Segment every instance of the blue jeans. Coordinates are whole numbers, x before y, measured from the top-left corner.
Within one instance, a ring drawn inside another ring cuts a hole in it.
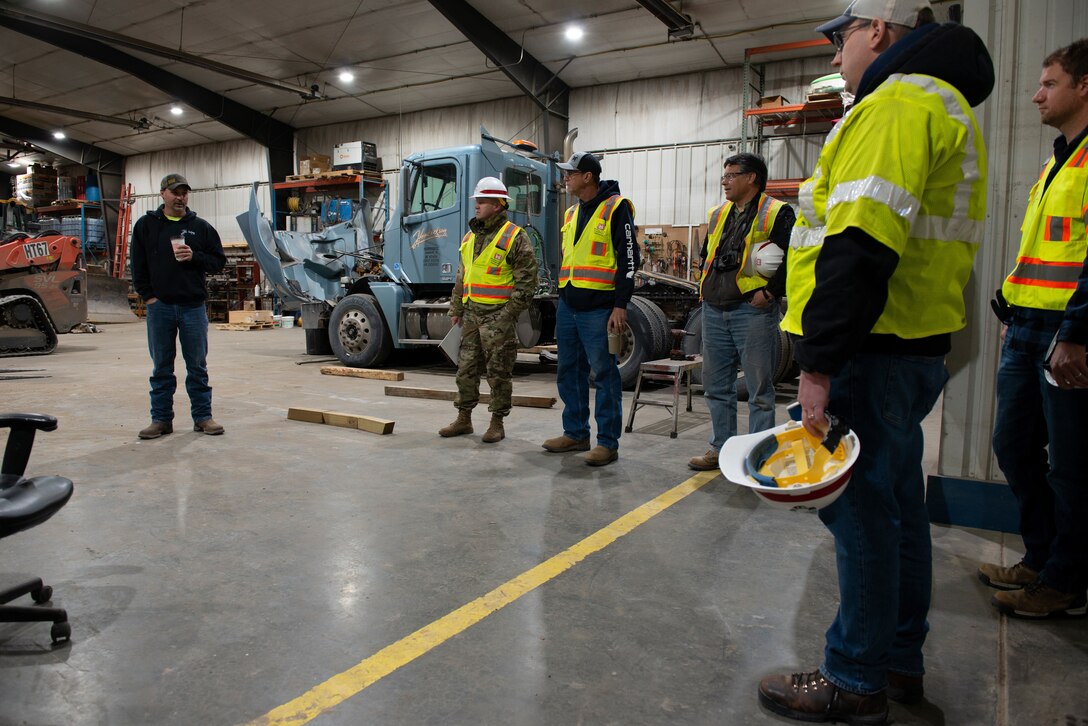
[[[589,378],[592,371],[596,388],[595,405],[595,417],[597,425],[597,443],[609,449],[617,449],[622,426],[622,387],[616,357],[608,352],[607,335],[607,323],[613,308],[606,308],[583,311],[572,309],[560,299],[556,319],[556,335],[558,352],[557,388],[564,405],[562,417],[565,436],[580,441],[590,439],[589,412]]]
[[[736,384],[738,363],[744,372],[749,396],[749,434],[772,428],[775,424],[775,392],[773,382],[778,346],[778,305],[775,301],[763,310],[743,301],[730,311],[704,302],[702,308],[702,376],[705,401],[711,416],[712,428],[709,442],[712,449],[719,452],[727,439],[737,434],[737,403]]]
[[[1046,382],[1043,373],[1044,355],[1062,320],[1063,312],[1018,308],[1005,336],[997,378],[997,413],[992,444],[1000,467],[1018,501],[1020,510],[1020,530],[1026,548],[1025,565],[1038,572],[1048,586],[1067,593],[1081,593],[1088,587],[1088,478],[1081,454],[1088,441],[1088,389],[1064,391]]]
[[[826,634],[826,646],[821,672],[830,683],[856,693],[871,694],[885,689],[888,670],[917,677],[924,674],[922,647],[928,631],[927,616],[930,604],[932,573],[930,525],[925,499],[925,484],[922,468],[923,436],[920,424],[933,407],[948,377],[942,357],[859,354],[850,359],[841,373],[832,379],[829,410],[848,424],[858,437],[862,448],[848,484],[839,499],[818,513],[834,536],[840,595],[839,612]]]
[[[188,305],[169,304],[160,300],[148,306],[146,319],[149,350],[153,363],[153,370],[150,380],[151,417],[153,421],[168,422],[174,420],[173,399],[177,386],[174,368],[176,353],[176,341],[180,340],[187,373],[185,383],[191,406],[194,423],[212,418],[211,397],[206,360],[208,347],[208,321],[205,304]]]

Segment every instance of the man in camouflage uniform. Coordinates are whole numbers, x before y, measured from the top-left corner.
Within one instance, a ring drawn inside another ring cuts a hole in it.
[[[486,375],[491,391],[491,422],[481,441],[494,444],[504,438],[503,418],[509,414],[511,406],[512,376],[517,351],[516,320],[531,302],[537,286],[538,268],[535,252],[525,232],[508,220],[506,211],[510,199],[505,185],[496,177],[485,177],[478,182],[474,196],[477,216],[469,222],[470,230],[461,242],[461,259],[452,296],[449,315],[453,324],[462,326],[462,338],[456,380],[458,391],[454,404],[459,413],[456,420],[439,431],[441,437],[450,437],[472,433],[471,412],[479,401],[479,386],[481,375]]]

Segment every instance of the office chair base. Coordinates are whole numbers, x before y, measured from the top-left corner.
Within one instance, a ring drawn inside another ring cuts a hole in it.
[[[28,606],[16,606],[0,604],[0,623],[43,622],[52,622],[51,638],[54,643],[64,640],[70,640],[71,626],[67,619],[66,610],[59,608]],[[0,603],[6,603],[28,593],[37,604],[49,602],[54,588],[44,584],[39,577],[10,588],[0,591]]]

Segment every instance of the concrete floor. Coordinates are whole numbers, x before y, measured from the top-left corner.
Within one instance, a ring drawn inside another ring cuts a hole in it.
[[[59,416],[60,429],[39,436],[29,470],[68,476],[77,484],[73,500],[48,523],[0,542],[4,580],[36,573],[55,586],[54,602],[70,612],[73,642],[51,648],[47,625],[0,625],[0,724],[234,724],[260,717],[553,556],[692,476],[684,462],[705,450],[709,425],[701,399],[683,419],[679,439],[668,438],[664,409],[644,408],[621,442],[621,460],[600,470],[584,466],[577,455],[548,455],[540,441],[561,432],[559,410],[515,408],[500,445],[479,443],[487,415],[477,415],[478,434],[448,441],[434,433],[454,416],[449,402],[385,397],[383,382],[325,376],[307,360],[301,329],[210,333],[215,415],[228,432],[213,438],[188,431],[187,400],[179,393],[175,434],[141,442],[135,433],[147,423],[147,357],[143,324],[106,326],[101,334],[64,336],[54,356],[0,360],[1,370],[35,368],[48,378],[0,381],[0,410],[38,410]],[[783,724],[758,706],[754,691],[762,674],[815,667],[837,603],[832,541],[815,516],[770,509],[720,476],[608,546],[315,718],[318,724]],[[935,592],[928,652],[927,702],[890,710],[895,724],[1088,724],[1088,632],[1083,621],[1029,623],[999,618],[974,573],[978,560],[1018,560],[1020,538],[975,530],[934,526]],[[322,408],[394,419],[396,433],[387,436],[285,420],[288,406]],[[555,395],[553,369],[519,364],[515,393]],[[454,389],[451,368],[407,365],[404,385]],[[930,418],[930,439],[937,441],[937,420]]]

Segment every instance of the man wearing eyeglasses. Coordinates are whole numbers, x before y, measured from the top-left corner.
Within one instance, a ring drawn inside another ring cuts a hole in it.
[[[726,159],[721,180],[727,202],[709,212],[708,233],[701,252],[703,274],[700,289],[702,300],[702,377],[706,404],[711,416],[710,450],[687,463],[694,470],[717,470],[719,452],[727,439],[737,434],[737,365],[743,370],[748,393],[748,429],[751,434],[774,427],[775,392],[773,378],[777,363],[779,299],[786,293],[786,264],[782,264],[796,216],[790,206],[764,194],[768,173],[764,159],[753,153],[740,153]]]
[[[834,536],[840,596],[838,614],[828,630],[822,664],[812,672],[764,677],[758,688],[759,701],[771,711],[797,720],[881,724],[888,718],[888,699],[909,703],[923,698],[923,644],[927,635],[932,576],[930,528],[924,494],[922,419],[929,413],[948,378],[943,359],[951,347],[951,333],[965,326],[963,294],[982,235],[986,209],[986,149],[972,108],[986,100],[994,85],[993,63],[980,37],[961,25],[935,23],[928,2],[916,0],[854,0],[841,16],[817,28],[838,47],[832,65],[839,68],[856,102],[828,135],[812,177],[800,187],[798,220],[791,236],[787,288],[789,307],[781,326],[796,337],[795,356],[802,370],[798,395],[807,432],[821,438],[828,427],[827,413],[843,419],[859,437],[861,453],[841,496],[818,514]]]
[[[556,327],[558,350],[557,388],[563,403],[563,435],[546,440],[542,446],[549,452],[587,451],[585,464],[604,467],[617,459],[622,420],[622,386],[616,358],[608,349],[607,333],[622,334],[626,326],[626,308],[634,289],[634,274],[639,266],[639,250],[635,243],[633,202],[622,196],[616,180],[601,180],[601,165],[592,153],[578,151],[565,163],[559,164],[566,190],[580,201],[566,211],[562,228],[562,254]],[[590,451],[589,387],[591,371],[596,389],[594,412],[597,425],[597,445]]]

